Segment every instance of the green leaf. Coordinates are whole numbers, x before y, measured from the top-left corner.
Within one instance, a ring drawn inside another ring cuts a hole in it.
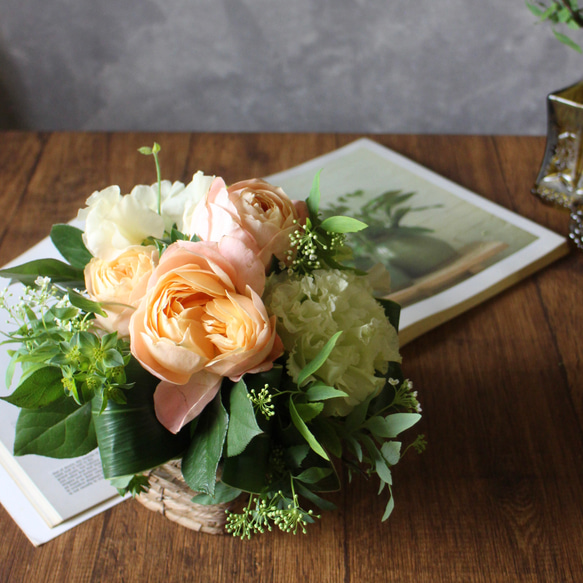
[[[302,484],[298,483],[295,487],[302,496],[315,505],[323,510],[327,510],[331,511],[337,509],[336,505],[326,499],[322,498],[306,487]]]
[[[315,358],[302,369],[299,374],[297,384],[300,386],[325,363],[333,349],[338,339],[343,331],[339,331],[329,340]]]
[[[381,520],[383,521],[383,522],[387,520],[391,514],[394,508],[395,502],[394,504],[394,499],[390,485],[389,486],[389,491],[390,495],[385,511]]]
[[[61,381],[62,375],[60,368],[54,367],[44,367],[34,372],[22,381],[12,394],[2,399],[20,408],[32,409],[36,409],[44,407],[64,396],[64,389]]]
[[[309,423],[313,419],[317,417],[322,411],[324,406],[322,402],[316,403],[310,403],[304,404],[300,403],[296,404],[296,409],[300,416],[304,422]]]
[[[236,383],[232,389],[230,397],[230,410],[229,423],[227,437],[227,456],[230,457],[238,455],[243,452],[252,439],[263,432],[259,426],[256,419],[252,402],[248,397],[248,393],[245,381],[242,379]]]
[[[304,460],[308,454],[310,450],[308,445],[301,444],[289,447],[285,452],[285,455],[289,462],[292,467],[299,468]]]
[[[79,407],[72,399],[64,397],[41,409],[22,409],[17,421],[14,449],[14,455],[34,454],[54,458],[69,458],[82,456],[94,449],[97,445],[94,427],[92,421],[90,402]]]
[[[152,155],[153,151],[152,148],[145,146],[143,147],[138,148],[138,152],[144,155]]]
[[[373,441],[367,436],[362,436],[362,441],[365,446],[373,464],[376,472],[380,479],[388,484],[392,484],[392,474],[385,460]]]
[[[321,227],[326,231],[330,233],[340,233],[340,234],[357,232],[367,228],[367,224],[355,218],[344,216],[334,216],[325,219],[322,223]]]
[[[381,452],[384,458],[390,466],[394,466],[399,462],[401,454],[401,442],[389,441],[382,444],[381,448]]]
[[[93,301],[89,299],[83,295],[71,289],[67,293],[70,301],[72,305],[81,310],[87,313],[95,313],[103,317],[107,317],[107,315],[102,308],[100,303]]]
[[[408,429],[417,423],[421,419],[421,415],[417,413],[395,413],[385,417],[385,422],[387,430],[387,437],[391,438],[395,437],[400,433]]]
[[[292,421],[294,425],[311,448],[312,450],[323,458],[329,461],[329,457],[323,448],[310,431],[305,423],[302,419],[297,410],[292,399],[290,397],[289,404],[289,408]]]
[[[205,408],[201,414],[189,447],[183,459],[182,466],[182,473],[189,487],[196,492],[209,494],[213,497],[216,486],[216,475],[219,463],[221,458],[229,424],[229,417],[221,401],[221,395],[220,390],[214,400]]]
[[[192,502],[203,505],[210,505],[230,502],[239,496],[243,491],[232,487],[219,480],[215,487],[215,491],[213,496],[202,493],[197,495],[192,498]]]
[[[561,42],[570,48],[580,53],[583,53],[583,49],[575,42],[567,36],[553,29],[554,36]]]
[[[316,173],[313,181],[309,196],[306,202],[307,204],[310,215],[312,218],[316,218],[319,211],[320,199],[320,176],[321,170]]]
[[[84,278],[83,271],[73,267],[57,259],[43,259],[41,260],[36,260],[20,265],[0,270],[0,276],[18,281],[26,285],[32,286],[39,276],[50,278],[53,283],[65,283],[71,285],[75,285],[84,286]]]
[[[332,453],[335,457],[340,458],[342,455],[342,442],[335,429],[334,425],[325,417],[319,417],[313,425],[313,431],[319,442],[322,443],[326,450]]]
[[[246,492],[259,494],[267,491],[273,486],[270,475],[272,469],[269,462],[271,451],[272,443],[269,437],[265,434],[261,434],[254,438],[241,455],[228,458],[224,460],[221,480],[232,487]]]
[[[117,403],[112,399],[108,399],[105,409],[101,413],[102,401],[98,395],[92,401],[92,410],[96,433],[105,477],[110,478],[141,473],[179,456],[184,452],[188,443],[188,426],[175,435],[170,432],[157,420],[154,409],[153,395],[159,380],[146,371],[132,358],[125,369],[128,383],[134,383],[133,388],[124,392],[128,404]]]
[[[382,298],[376,298],[383,308],[386,316],[390,323],[395,329],[398,333],[399,327],[399,323],[400,317],[401,307],[398,303],[388,299]]]
[[[293,478],[307,484],[315,484],[333,473],[332,469],[328,468],[316,467],[312,467],[305,470],[300,474]]]
[[[535,17],[539,18],[543,15],[544,11],[539,7],[528,2],[525,2],[525,3],[527,7],[533,14]]]
[[[309,387],[305,394],[309,401],[321,401],[339,397],[346,397],[349,395],[343,391],[334,388],[324,384],[324,383],[317,381]]]
[[[71,225],[65,224],[55,224],[51,230],[50,237],[55,247],[60,253],[73,267],[83,269],[93,257],[86,247],[83,241],[83,231]]]
[[[353,409],[346,418],[345,427],[348,433],[351,433],[356,430],[359,429],[364,422],[365,421],[369,406],[373,398],[372,394],[367,398]]]

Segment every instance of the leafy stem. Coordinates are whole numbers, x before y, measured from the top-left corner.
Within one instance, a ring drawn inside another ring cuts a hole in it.
[[[153,147],[142,147],[137,150],[142,154],[147,155],[152,155],[154,159],[156,168],[158,191],[158,204],[157,211],[160,216],[162,214],[161,209],[162,199],[161,190],[161,173],[159,160],[158,155],[161,149],[160,145],[156,142],[154,142]]]

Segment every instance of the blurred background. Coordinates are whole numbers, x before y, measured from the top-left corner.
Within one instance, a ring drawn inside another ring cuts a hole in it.
[[[555,40],[548,25],[539,23],[521,0],[413,0],[50,0],[0,0],[0,128],[49,130],[290,131],[324,131],[385,133],[546,134],[546,94],[578,81],[582,75],[583,56]]]

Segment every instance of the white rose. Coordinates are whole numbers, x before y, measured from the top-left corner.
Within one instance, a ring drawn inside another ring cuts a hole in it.
[[[181,220],[178,229],[189,236],[195,235],[193,221],[193,215],[199,202],[205,199],[210,189],[215,177],[205,175],[199,170],[193,177],[192,181],[186,186],[184,198],[183,210]]]
[[[164,232],[164,219],[156,213],[157,201],[155,193],[150,187],[134,189],[131,194],[122,196],[118,186],[111,186],[101,191],[94,192],[86,201],[87,207],[78,211],[78,219],[85,220],[85,231],[83,237],[84,242],[89,251],[96,257],[109,261],[116,257],[131,245],[139,245],[149,236],[161,238]]]
[[[396,331],[386,318],[383,308],[373,297],[368,279],[349,272],[334,270],[317,270],[312,275],[288,279],[274,277],[270,278],[265,302],[269,312],[277,316],[277,330],[289,355],[287,365],[289,374],[296,381],[300,372],[320,351],[328,340],[338,331],[343,331],[325,364],[315,374],[327,384],[347,393],[348,397],[337,398],[326,401],[324,412],[329,415],[345,416],[358,404],[366,399],[369,395],[379,393],[386,380],[381,376],[387,372],[389,361],[400,362],[398,336]]]

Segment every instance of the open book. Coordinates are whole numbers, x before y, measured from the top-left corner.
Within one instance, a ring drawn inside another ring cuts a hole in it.
[[[350,243],[355,252],[354,266],[375,274],[375,289],[380,296],[388,296],[402,304],[400,332],[401,342],[405,343],[490,297],[568,252],[565,239],[441,177],[370,140],[362,139],[331,153],[266,179],[282,187],[291,198],[306,199],[315,175],[320,170],[321,201],[320,208],[323,213],[351,215],[366,222],[370,228],[352,236]],[[38,545],[121,500],[116,491],[103,479],[97,450],[79,459],[58,460],[33,456],[13,457],[12,451],[18,408],[0,400],[0,497],[1,502],[33,542]],[[59,256],[50,241],[46,239],[12,262],[18,264],[35,259]],[[0,347],[0,368],[5,371],[9,361],[6,347]],[[0,396],[10,393],[0,378]]]
[[[306,198],[316,173],[320,171],[321,209],[324,213],[348,215],[360,219],[370,227],[350,237],[349,242],[354,251],[356,267],[376,274],[376,293],[382,297],[389,297],[401,304],[400,339],[402,345],[484,301],[569,252],[566,239],[440,176],[371,140],[361,139],[335,151],[280,173],[266,177],[269,182],[281,186],[290,198]],[[385,270],[390,273],[390,286],[387,282]]]

